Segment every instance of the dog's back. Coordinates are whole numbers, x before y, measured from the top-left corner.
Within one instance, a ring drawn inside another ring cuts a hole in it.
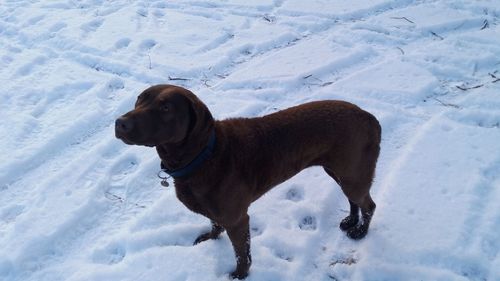
[[[218,121],[216,125],[224,136],[224,150],[229,150],[226,154],[232,156],[234,165],[243,168],[239,172],[241,179],[256,186],[253,201],[274,186],[286,180],[309,166],[319,165],[334,171],[338,179],[358,175],[357,166],[367,158],[368,162],[373,162],[371,158],[376,159],[378,155],[381,129],[377,120],[369,113],[350,103],[341,101],[316,101],[289,108],[266,116],[255,118],[241,118]],[[373,177],[374,164],[373,167],[366,167],[366,177]]]

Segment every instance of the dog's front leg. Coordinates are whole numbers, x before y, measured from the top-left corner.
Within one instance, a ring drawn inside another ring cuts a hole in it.
[[[226,227],[228,235],[232,243],[234,250],[236,258],[237,265],[236,270],[232,272],[230,276],[233,278],[242,279],[246,278],[251,264],[250,244],[249,221],[249,217],[246,213],[238,222],[230,226]]]
[[[211,220],[212,227],[211,231],[204,233],[198,236],[194,242],[193,245],[195,245],[201,242],[211,239],[217,239],[219,236],[224,230],[224,228],[215,222],[216,221]]]

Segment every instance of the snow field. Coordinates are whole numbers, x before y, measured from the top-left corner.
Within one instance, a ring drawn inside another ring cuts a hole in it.
[[[307,101],[325,99],[348,100],[375,114],[383,126],[382,150],[372,191],[377,208],[368,237],[359,242],[351,241],[337,227],[349,206],[337,185],[318,168],[310,168],[265,195],[250,208],[253,263],[248,280],[500,280],[499,259],[500,197],[500,108],[499,89],[500,67],[499,4],[495,1],[308,1],[143,1],[8,1],[0,5],[0,174],[0,280],[225,280],[234,266],[233,250],[225,233],[221,239],[191,246],[197,235],[209,228],[209,221],[188,211],[176,198],[172,189],[162,189],[156,176],[160,163],[153,149],[126,146],[114,138],[113,119],[132,108],[138,93],[154,83],[172,83],[187,87],[197,94],[218,118],[262,115]]]

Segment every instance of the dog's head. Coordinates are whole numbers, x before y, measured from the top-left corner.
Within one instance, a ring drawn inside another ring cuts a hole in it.
[[[196,133],[203,133],[210,130],[213,125],[213,119],[207,107],[190,91],[181,87],[170,85],[157,85],[149,88],[144,91],[138,96],[134,109],[118,118],[115,123],[115,136],[127,144],[137,145],[154,146],[165,144],[172,144],[182,142],[190,135]]]

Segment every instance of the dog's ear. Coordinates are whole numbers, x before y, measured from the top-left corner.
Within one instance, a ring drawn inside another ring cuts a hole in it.
[[[190,135],[194,128],[197,122],[198,118],[191,100],[189,99],[187,99],[188,105],[188,109],[189,123],[187,133],[186,135]]]
[[[213,128],[214,124],[214,120],[209,110],[205,104],[195,95],[187,89],[183,96],[188,100],[189,112],[189,124],[187,136],[194,135],[201,135],[208,134]]]

